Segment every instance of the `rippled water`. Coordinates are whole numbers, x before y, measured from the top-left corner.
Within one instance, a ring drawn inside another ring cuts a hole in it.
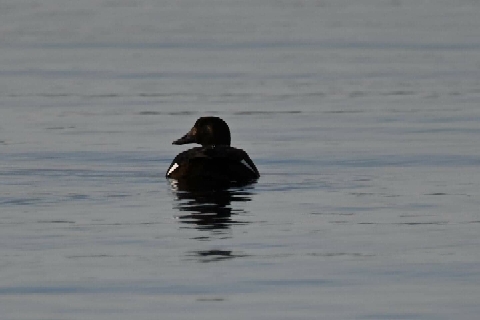
[[[476,319],[480,310],[479,232],[480,98],[480,7],[476,1],[213,1],[4,1],[0,6],[0,305],[2,319],[188,319]],[[247,150],[262,174],[256,185],[220,191],[179,192],[163,175],[174,156],[187,147],[170,145],[190,128],[196,119],[205,115],[218,115],[230,123],[233,145]]]

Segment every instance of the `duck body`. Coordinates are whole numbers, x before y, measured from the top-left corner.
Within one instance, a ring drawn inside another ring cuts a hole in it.
[[[246,184],[257,180],[260,176],[258,170],[253,162],[244,150],[236,148],[230,146],[230,132],[227,124],[221,119],[217,117],[203,117],[198,119],[193,128],[183,137],[173,142],[173,144],[200,143],[202,147],[195,147],[180,153],[176,156],[167,170],[166,177],[185,182],[226,185],[237,184]]]
[[[172,163],[167,171],[167,177],[179,180],[182,179],[191,179],[224,182],[230,181],[239,183],[252,181],[258,179],[259,175],[258,171],[247,153],[243,150],[227,146],[210,146],[206,147],[195,147],[185,151],[176,156]]]

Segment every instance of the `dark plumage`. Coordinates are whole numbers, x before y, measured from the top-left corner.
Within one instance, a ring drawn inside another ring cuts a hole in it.
[[[201,117],[196,122],[192,129],[185,135],[172,143],[178,145],[190,143],[197,143],[203,145],[200,147],[195,147],[177,155],[167,170],[166,177],[181,181],[185,180],[198,183],[228,185],[233,184],[244,184],[252,182],[260,177],[258,170],[253,162],[245,151],[230,146],[231,139],[228,125],[221,119],[217,117]]]

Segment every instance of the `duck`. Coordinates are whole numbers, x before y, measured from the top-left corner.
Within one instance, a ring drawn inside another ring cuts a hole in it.
[[[166,178],[172,179],[185,182],[194,182],[198,184],[235,185],[245,185],[256,181],[260,176],[259,171],[247,153],[243,150],[231,146],[231,136],[229,127],[225,121],[219,117],[210,116],[199,118],[191,129],[182,137],[172,142],[173,145],[180,145],[193,143],[200,144],[200,147],[194,147],[178,154],[173,160],[166,172]]]

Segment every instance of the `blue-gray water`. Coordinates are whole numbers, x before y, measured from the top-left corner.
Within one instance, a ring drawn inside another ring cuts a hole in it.
[[[282,0],[252,1],[214,0],[146,1],[6,1],[0,6],[0,319],[464,319],[477,319],[480,311],[480,174],[480,5],[479,1]],[[231,125],[233,145],[247,150],[263,175],[255,186],[213,194],[177,192],[163,176],[170,160],[187,146],[171,146],[171,142],[186,132],[200,115],[219,115]]]

